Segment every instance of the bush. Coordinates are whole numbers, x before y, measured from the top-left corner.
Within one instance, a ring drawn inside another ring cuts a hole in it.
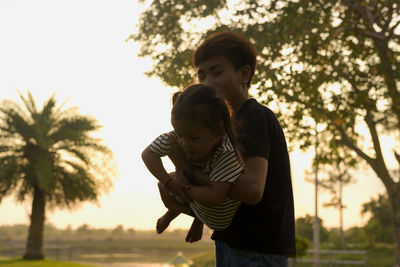
[[[298,235],[296,235],[296,248],[297,252],[296,257],[301,257],[307,254],[307,250],[309,249],[310,245],[310,241],[306,238],[302,237]]]

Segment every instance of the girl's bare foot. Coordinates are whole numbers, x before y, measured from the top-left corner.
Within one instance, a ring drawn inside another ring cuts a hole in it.
[[[201,240],[203,232],[203,224],[199,219],[195,218],[193,221],[189,231],[186,237],[186,242],[188,242],[192,243]]]
[[[156,229],[158,234],[161,234],[169,225],[172,220],[176,218],[179,214],[174,212],[170,210],[168,210],[164,215],[157,220]]]

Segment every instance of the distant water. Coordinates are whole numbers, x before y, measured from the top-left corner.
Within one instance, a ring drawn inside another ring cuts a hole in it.
[[[101,262],[103,263],[93,262],[80,262],[80,263],[93,265],[98,266],[102,266],[121,267],[169,267],[174,266],[166,263],[144,263],[126,262],[113,262],[107,263]]]

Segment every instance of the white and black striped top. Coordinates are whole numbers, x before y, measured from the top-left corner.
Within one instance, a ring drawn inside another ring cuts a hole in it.
[[[202,167],[203,172],[209,173],[210,181],[213,182],[235,182],[242,172],[244,165],[238,159],[232,144],[227,136],[224,136],[219,146],[215,152]],[[190,207],[199,219],[210,228],[214,230],[223,230],[229,226],[236,211],[240,205],[240,201],[227,197],[220,205],[205,205],[196,201],[190,202]],[[161,135],[152,142],[150,146],[152,151],[162,157],[168,155],[172,149],[168,139],[169,132]]]

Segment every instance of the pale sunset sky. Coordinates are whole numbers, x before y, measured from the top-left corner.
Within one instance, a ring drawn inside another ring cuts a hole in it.
[[[113,228],[120,224],[126,228],[145,229],[153,229],[157,220],[165,211],[157,190],[156,179],[147,171],[140,157],[141,152],[158,134],[171,130],[170,121],[170,95],[176,90],[165,85],[157,79],[147,77],[142,73],[150,68],[152,62],[148,59],[138,58],[139,44],[124,40],[134,31],[138,21],[138,16],[144,8],[135,1],[121,0],[114,1],[96,0],[0,0],[0,100],[11,99],[21,103],[18,96],[18,91],[25,95],[29,90],[40,105],[54,93],[59,104],[67,100],[66,107],[78,106],[82,114],[94,116],[103,127],[100,134],[106,144],[113,150],[119,174],[113,179],[114,186],[109,193],[101,196],[99,204],[85,203],[73,210],[61,210],[47,211],[47,222],[62,228],[69,226],[76,228],[85,223],[96,228]],[[360,216],[361,204],[368,201],[384,190],[383,186],[368,167],[365,171],[356,173],[357,183],[346,187],[344,191],[344,201],[348,207],[344,213],[344,228],[365,223],[367,218]],[[314,186],[304,180],[304,172],[311,167],[312,153],[301,153],[297,151],[290,153],[291,159],[296,217],[314,213]],[[4,198],[0,205],[0,225],[10,225],[18,223],[28,224],[31,202],[16,203],[14,196]],[[329,199],[329,194],[321,192],[319,210],[325,226],[332,227],[338,226],[338,211],[321,207],[323,203]],[[190,217],[182,215],[172,223],[170,229],[190,227]],[[171,165],[166,162],[171,171]]]

